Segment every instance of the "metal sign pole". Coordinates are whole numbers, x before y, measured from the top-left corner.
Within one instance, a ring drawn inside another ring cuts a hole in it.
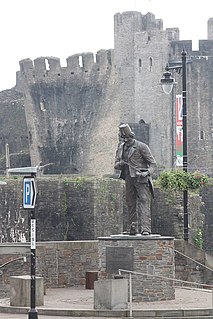
[[[31,282],[30,303],[30,309],[28,313],[29,315],[29,319],[38,319],[38,313],[36,309],[36,225],[35,208],[37,193],[35,178],[38,173],[43,166],[37,166],[35,167],[24,167],[8,169],[8,173],[15,174],[20,174],[24,175],[23,182],[23,209],[27,209],[30,210],[30,230],[31,252]]]
[[[25,188],[24,195],[25,206],[31,206],[32,208],[30,211],[30,226],[31,224],[30,231],[31,253],[31,289],[30,302],[29,319],[37,319],[38,317],[38,313],[36,309],[36,218],[35,209],[36,193],[35,180],[36,174],[31,173],[32,180],[25,178],[24,187]]]
[[[36,308],[36,226],[35,209],[30,210],[31,224],[31,269],[31,291],[30,302],[29,319],[36,319],[38,318],[38,314]]]

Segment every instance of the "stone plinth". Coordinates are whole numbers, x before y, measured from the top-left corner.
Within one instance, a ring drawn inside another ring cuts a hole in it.
[[[170,237],[165,237],[158,235],[150,235],[146,236],[138,235],[133,236],[120,234],[122,235],[113,235],[109,237],[100,237],[98,245],[99,263],[99,279],[110,279],[117,275],[119,269],[136,272],[136,274],[132,273],[132,290],[133,300],[138,301],[149,301],[168,300],[175,299],[175,293],[174,282],[171,280],[167,280],[166,278],[174,279],[175,266],[174,263],[174,238]],[[129,274],[122,272],[122,276],[125,278],[129,278]]]
[[[105,279],[103,280],[99,280],[94,282],[94,308],[97,309],[106,309],[110,310],[127,309],[128,307],[128,280],[126,279]]]
[[[31,277],[27,275],[25,276],[11,276],[10,279],[10,306],[15,306],[30,307],[31,286]],[[43,306],[44,304],[44,286],[43,277],[36,277],[36,306]]]

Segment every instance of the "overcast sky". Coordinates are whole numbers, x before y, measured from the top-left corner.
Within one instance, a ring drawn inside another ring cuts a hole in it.
[[[113,28],[114,14],[118,12],[131,11],[138,11],[145,15],[148,12],[152,12],[156,18],[162,18],[164,23],[164,29],[168,27],[179,27],[180,31],[180,39],[193,40],[193,48],[198,49],[198,39],[207,39],[207,22],[209,18],[213,17],[213,0],[112,0],[1,0],[0,5],[1,54],[0,65],[0,91],[15,86],[15,79],[16,73],[19,69],[19,61],[26,58],[34,59],[41,56],[54,56],[60,58],[62,66],[65,66],[66,58],[72,54],[84,52],[96,52],[101,49],[109,49],[114,47]]]

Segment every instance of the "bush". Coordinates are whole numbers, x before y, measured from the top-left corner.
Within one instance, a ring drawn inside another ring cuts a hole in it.
[[[194,172],[196,173],[191,174],[189,177],[191,188],[192,189],[197,189],[207,184],[208,184],[209,180],[208,177],[202,174],[198,173]]]
[[[161,188],[166,189],[178,191],[190,190],[196,190],[205,185],[209,183],[209,180],[207,176],[198,172],[191,173],[183,171],[184,170],[176,169],[178,170],[166,171],[161,173],[158,179],[158,184],[159,184]]]
[[[200,228],[198,228],[193,239],[194,243],[198,248],[202,249],[203,247],[203,240],[204,242],[203,237],[203,230]]]

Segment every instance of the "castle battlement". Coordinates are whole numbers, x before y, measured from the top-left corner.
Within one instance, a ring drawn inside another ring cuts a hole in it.
[[[96,72],[100,72],[105,74],[106,70],[110,69],[112,67],[114,60],[114,50],[102,50],[98,51],[96,55],[90,52],[84,53],[75,54],[70,56],[66,59],[67,65],[66,67],[61,67],[60,59],[56,57],[39,57],[34,60],[29,59],[29,58],[21,60],[19,63],[20,67],[20,70],[17,74],[17,81],[21,81],[21,79],[32,79],[50,77],[50,78],[62,76],[68,77],[74,74]]]
[[[161,19],[155,19],[155,15],[149,12],[145,15],[143,15],[139,12],[135,11],[127,11],[129,12],[119,13],[115,14],[114,18],[114,22],[115,30],[121,27],[122,26],[127,25],[131,26],[132,31],[134,32],[147,31],[156,29],[158,30],[162,30],[163,28],[163,20]]]
[[[179,37],[180,31],[179,33],[179,28],[166,28],[167,36],[169,41],[179,41]]]
[[[207,40],[199,40],[199,51],[200,55],[206,56],[211,55],[209,56],[213,55],[213,39],[209,39]]]
[[[176,89],[170,97],[163,94],[160,84],[160,79],[168,62],[170,66],[181,65],[182,52],[184,48],[187,53],[187,71],[189,115],[188,131],[190,140],[188,153],[189,157],[189,169],[206,171],[206,166],[213,175],[213,158],[212,154],[213,140],[212,108],[213,32],[213,17],[208,22],[208,36],[206,40],[200,40],[197,51],[192,50],[192,40],[179,40],[179,27],[163,28],[163,19],[156,19],[154,14],[150,12],[145,14],[135,11],[114,14],[114,49],[108,50],[99,50],[96,54],[89,52],[77,53],[66,57],[65,66],[58,57],[50,56],[37,57],[35,60],[27,59],[20,61],[20,70],[17,74],[16,91],[24,92],[22,100],[26,121],[26,131],[29,135],[30,158],[33,165],[41,161],[45,163],[54,162],[54,166],[48,169],[50,173],[108,174],[112,172],[117,140],[117,128],[120,123],[125,121],[137,126],[140,121],[147,123],[146,131],[140,130],[141,141],[145,131],[147,141],[159,165],[159,170],[175,167],[176,160],[175,117],[175,107],[174,103],[175,95],[181,93],[181,78],[182,74],[178,75]],[[106,140],[107,135],[107,141],[103,147],[97,140]],[[194,150],[198,153],[200,157],[194,157]],[[91,140],[88,144],[88,135]]]

